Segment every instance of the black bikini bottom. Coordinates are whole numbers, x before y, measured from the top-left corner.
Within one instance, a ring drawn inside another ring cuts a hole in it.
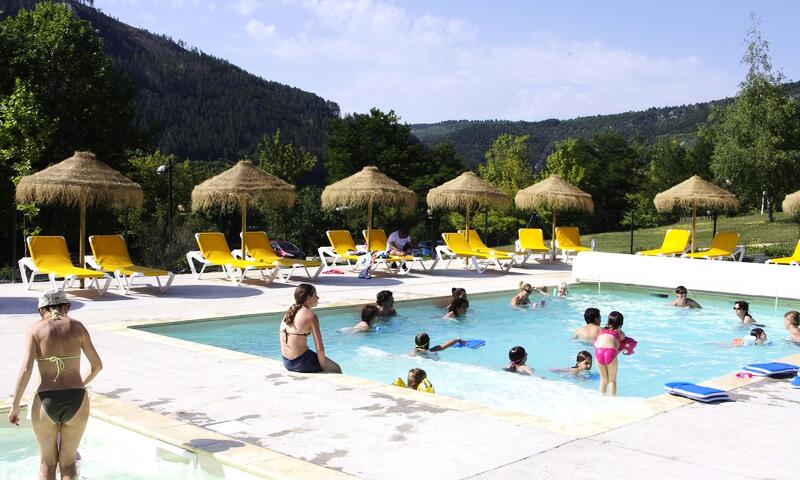
[[[46,413],[54,423],[61,423],[68,422],[77,412],[81,407],[85,394],[85,389],[81,388],[75,389],[53,390],[37,392]]]

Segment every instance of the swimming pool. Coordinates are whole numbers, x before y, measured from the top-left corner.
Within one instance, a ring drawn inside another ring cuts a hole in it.
[[[160,479],[191,480],[256,480],[253,475],[223,466],[215,461],[198,461],[198,457],[193,453],[91,417],[79,449],[82,459],[78,463],[79,478],[90,479],[140,480]],[[39,454],[34,434],[29,421],[23,420],[21,428],[4,422],[0,426],[0,480],[17,480],[25,478],[37,478],[39,463]]]
[[[757,300],[751,301],[751,315],[764,325],[772,344],[758,347],[731,348],[731,339],[748,334],[749,328],[738,327],[732,308],[735,297],[696,294],[690,295],[705,307],[700,311],[665,306],[669,299],[656,296],[667,291],[612,285],[585,284],[572,286],[568,297],[532,297],[546,302],[544,308],[518,310],[508,305],[513,292],[471,295],[468,315],[458,321],[442,319],[444,308],[431,301],[397,302],[398,316],[379,322],[377,330],[362,335],[345,331],[359,319],[359,308],[319,309],[327,355],[340,363],[346,374],[388,383],[413,367],[423,368],[439,393],[500,407],[552,417],[574,416],[589,394],[595,407],[612,401],[594,396],[599,378],[595,365],[590,376],[567,376],[550,372],[548,368],[573,366],[578,350],[593,351],[592,346],[571,340],[573,330],[585,324],[582,311],[591,306],[600,308],[604,323],[609,310],[618,310],[625,315],[624,331],[639,342],[635,355],[621,356],[618,389],[620,397],[645,397],[663,393],[662,386],[667,381],[700,381],[729,373],[748,363],[775,359],[800,351],[797,346],[785,340],[782,319],[784,311],[800,308],[797,303]],[[263,316],[145,327],[150,332],[276,359],[281,359],[277,331],[282,314],[268,314]],[[476,350],[452,348],[440,353],[438,361],[406,355],[414,347],[414,335],[423,331],[429,333],[432,346],[452,338],[486,339],[486,345]],[[544,379],[531,379],[501,371],[507,363],[508,348],[521,344],[528,352],[528,362]]]

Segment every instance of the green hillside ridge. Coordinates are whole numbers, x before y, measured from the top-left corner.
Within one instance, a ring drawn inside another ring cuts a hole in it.
[[[134,127],[148,131],[151,145],[165,153],[194,160],[219,160],[232,161],[253,154],[257,143],[267,133],[280,129],[284,140],[302,146],[321,158],[325,141],[331,120],[339,116],[339,106],[312,93],[272,81],[267,81],[223,60],[194,49],[188,50],[168,37],[132,27],[79,2],[66,0],[78,17],[90,22],[104,42],[104,49],[118,69],[130,79],[136,89]],[[14,14],[21,8],[32,9],[39,0],[0,0],[0,17]]]
[[[699,125],[705,122],[714,107],[729,104],[733,99],[726,98],[697,104],[658,108],[607,115],[597,115],[566,120],[550,119],[536,122],[495,120],[453,120],[429,124],[415,124],[411,126],[413,134],[423,143],[430,146],[442,143],[451,144],[467,166],[472,167],[484,161],[484,155],[499,134],[530,135],[529,141],[532,165],[542,167],[546,157],[553,151],[555,143],[570,137],[588,138],[603,131],[614,131],[630,139],[640,134],[643,143],[650,144],[662,137],[677,137],[692,141]],[[786,83],[787,92],[792,96],[800,97],[800,82]]]

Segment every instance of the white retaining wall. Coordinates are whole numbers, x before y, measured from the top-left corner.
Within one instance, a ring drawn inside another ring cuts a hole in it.
[[[668,257],[653,257],[597,252],[581,252],[574,258],[572,271],[574,280],[584,282],[603,282],[671,288],[682,285],[691,290],[696,290],[778,298],[800,299],[800,266],[795,266]]]

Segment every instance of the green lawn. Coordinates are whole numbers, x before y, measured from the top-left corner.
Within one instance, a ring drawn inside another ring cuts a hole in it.
[[[725,230],[739,232],[741,244],[745,245],[746,255],[765,254],[772,256],[787,256],[791,254],[800,236],[798,223],[782,213],[776,213],[774,222],[770,223],[766,222],[766,215],[755,214],[731,217],[719,216],[717,220],[717,231]],[[660,247],[664,234],[668,228],[691,229],[691,216],[673,225],[633,230],[633,252]],[[588,245],[594,239],[597,251],[624,253],[629,253],[631,238],[630,231],[582,235],[582,243]],[[699,218],[697,222],[697,235],[696,240],[698,248],[707,247],[712,240],[713,222],[711,218]]]

